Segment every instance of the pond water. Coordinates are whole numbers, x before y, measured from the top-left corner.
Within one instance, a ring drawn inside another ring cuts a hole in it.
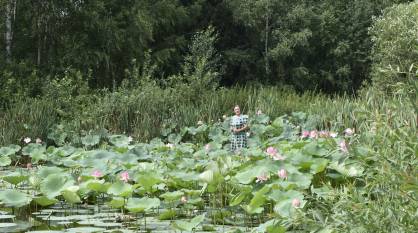
[[[105,232],[123,233],[134,232],[150,232],[154,233],[167,232],[181,232],[171,227],[173,220],[160,220],[156,217],[158,213],[166,210],[157,210],[152,214],[145,216],[142,214],[135,215],[131,214],[124,214],[114,209],[111,209],[105,206],[89,205],[78,206],[75,208],[64,203],[60,203],[51,207],[39,210],[26,208],[17,210],[7,209],[0,210],[0,232],[16,232],[59,233],[63,232],[72,233]],[[197,227],[196,232],[251,232],[249,227],[225,225],[212,225],[210,219],[206,218],[203,224]]]

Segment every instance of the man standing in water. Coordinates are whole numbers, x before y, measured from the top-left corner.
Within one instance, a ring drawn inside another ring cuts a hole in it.
[[[231,150],[234,152],[239,152],[243,147],[244,149],[247,145],[247,136],[246,132],[249,128],[247,124],[248,120],[248,116],[246,115],[241,115],[240,108],[237,104],[233,109],[235,114],[232,118],[231,117],[230,127],[232,135],[231,136]]]

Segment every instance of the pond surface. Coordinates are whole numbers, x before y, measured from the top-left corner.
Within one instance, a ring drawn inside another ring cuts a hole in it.
[[[122,213],[104,206],[90,205],[78,206],[75,208],[61,203],[48,208],[38,210],[22,209],[17,210],[7,209],[0,210],[0,232],[16,232],[59,233],[63,232],[72,233],[105,232],[119,232],[123,233],[134,232],[150,232],[154,233],[167,232],[181,232],[173,229],[171,220],[160,220],[155,216],[147,214],[146,218],[141,214],[135,215]],[[196,232],[251,232],[249,227],[225,225],[212,225],[210,219],[206,218],[203,224],[197,227]],[[166,211],[160,209],[158,212]]]

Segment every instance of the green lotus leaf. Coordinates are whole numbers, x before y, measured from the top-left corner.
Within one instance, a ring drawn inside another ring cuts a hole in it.
[[[120,208],[124,206],[125,204],[125,199],[121,197],[113,197],[113,199],[109,202],[106,204],[112,208]]]
[[[179,230],[182,231],[192,232],[197,226],[203,222],[205,218],[205,214],[201,215],[200,215],[193,218],[189,221],[178,220],[174,221],[174,222],[172,225],[174,228]]]
[[[263,188],[256,192],[255,192],[253,197],[248,205],[243,206],[244,209],[247,213],[252,214],[259,214],[264,210],[263,206],[265,203],[265,202],[267,199],[265,194],[270,191],[270,187],[268,186],[264,186]]]
[[[329,160],[327,159],[317,158],[319,159],[314,159],[314,161],[310,168],[310,173],[312,174],[316,174],[321,172],[325,170],[329,162]]]
[[[184,194],[184,192],[180,191],[175,191],[171,192],[167,192],[161,195],[160,194],[160,198],[164,198],[165,201],[170,202],[177,201],[181,199],[181,198]]]
[[[107,229],[106,228],[92,227],[77,227],[75,228],[70,228],[66,230],[66,233],[96,233],[103,232]]]
[[[152,198],[144,197],[142,198],[132,198],[128,199],[128,201],[126,205],[126,209],[127,209],[131,212],[136,213],[141,212],[145,212],[153,208],[156,208],[160,206],[160,200],[157,198]]]
[[[268,161],[266,164],[267,160],[263,161],[261,161],[255,165],[252,165],[248,167],[243,169],[236,174],[234,178],[240,183],[243,184],[248,184],[252,183],[254,179],[258,176],[262,174],[266,174],[267,175],[271,172],[277,173],[279,166],[277,166],[270,162],[272,161]]]
[[[255,124],[251,126],[251,132],[252,132],[257,135],[262,135],[267,131],[268,127],[264,125],[260,124]]]
[[[303,199],[303,195],[301,192],[294,190],[283,191],[281,190],[272,190],[268,195],[267,193],[267,198],[275,202],[281,202],[279,201],[290,199],[297,198],[301,200]]]
[[[100,140],[100,136],[96,135],[87,135],[83,137],[82,136],[81,141],[84,146],[94,146],[98,144],[99,144]]]
[[[10,145],[6,147],[1,147],[0,150],[0,157],[3,156],[8,156],[13,155],[21,149],[21,147],[17,145]]]
[[[274,190],[269,194],[267,195],[268,199],[272,200],[276,203],[274,209],[275,213],[276,213],[283,217],[289,217],[295,212],[296,208],[292,206],[292,201],[297,198],[300,202],[300,206],[297,208],[303,208],[304,204],[306,203],[303,199],[304,197],[302,193],[294,190],[284,191],[278,190]]]
[[[124,135],[113,135],[109,137],[109,139],[110,143],[117,147],[127,147],[130,143],[130,138]]]
[[[177,185],[191,183],[194,181],[198,180],[198,174],[194,172],[175,171],[171,172],[167,175],[172,179],[170,181],[173,185]],[[185,186],[187,186],[186,184]]]
[[[65,145],[65,146],[57,148],[55,148],[55,150],[51,153],[53,154],[60,157],[66,157],[71,155],[77,151],[78,150],[74,147],[69,145]]]
[[[135,179],[140,186],[146,188],[144,189],[149,190],[151,189],[153,185],[161,183],[163,181],[163,177],[161,174],[154,172],[149,172],[145,174],[143,174],[141,173],[136,176],[136,179]]]
[[[176,134],[172,133],[168,136],[167,140],[169,140],[167,141],[173,144],[177,144],[180,143],[180,142],[182,138],[183,137],[179,134]]]
[[[41,230],[37,231],[28,231],[25,233],[64,233],[64,231],[49,230]]]
[[[334,194],[335,194],[333,189],[327,186],[321,186],[323,187],[314,188],[312,185],[311,190],[311,192],[317,196],[319,198],[328,199],[332,198]]]
[[[200,180],[206,183],[208,183],[208,184],[213,182],[214,180],[214,172],[211,170],[207,170],[205,171],[198,176]]]
[[[54,198],[52,199],[50,199],[45,196],[39,196],[41,197],[36,197],[32,199],[39,205],[44,206],[42,207],[53,205],[57,203],[58,201],[58,200]]]
[[[324,148],[321,144],[316,141],[312,141],[304,146],[303,151],[306,154],[316,156],[326,156],[329,152],[328,150]]]
[[[329,168],[335,170],[344,176],[349,177],[358,177],[363,175],[364,169],[358,162],[350,161],[346,161],[343,163],[339,163],[335,161],[331,163],[330,162]]]
[[[65,190],[61,192],[62,195],[67,202],[71,204],[80,203],[81,203],[80,197],[78,196],[76,192],[71,191],[67,190]]]
[[[46,151],[46,147],[43,145],[34,143],[30,143],[22,149],[22,154],[24,155],[33,156],[33,154],[38,154],[45,153]]]
[[[231,200],[229,205],[231,206],[235,206],[240,204],[249,194],[249,192],[241,192],[237,194],[231,199]]]
[[[63,171],[64,170],[58,167],[41,167],[38,171],[37,173],[39,177],[43,179],[47,177],[52,174],[62,174]]]
[[[175,218],[177,214],[175,210],[168,210],[166,211],[161,213],[158,217],[159,220],[168,220],[173,219]]]
[[[14,219],[17,217],[15,215],[5,214],[8,212],[0,212],[0,220],[9,219],[13,220]]]
[[[276,219],[272,219],[258,226],[255,232],[266,233],[284,233],[286,232],[286,228],[280,225]]]
[[[9,157],[10,156],[5,155],[4,156],[0,156],[0,167],[10,166],[8,165],[10,165],[12,161]]]
[[[286,199],[276,203],[276,204],[274,207],[274,212],[280,215],[280,216],[290,218],[297,210],[297,208],[293,207],[292,204],[293,199]],[[301,202],[300,207],[302,208],[306,202],[301,200]]]
[[[68,176],[64,174],[51,174],[45,178],[41,183],[40,187],[40,191],[47,197],[50,199],[52,199],[61,194],[62,191],[73,185],[74,182],[73,179]]]
[[[0,223],[0,230],[1,228],[5,228],[14,227],[18,225],[15,223]]]
[[[15,190],[3,190],[5,191],[0,191],[0,199],[1,203],[7,207],[21,207],[29,204],[31,201],[32,200],[30,196],[25,193]]]
[[[25,175],[22,175],[22,174],[18,172],[14,172],[2,177],[2,181],[3,180],[11,184],[16,185],[24,181],[28,180],[29,176]]]
[[[132,166],[137,164],[139,159],[137,155],[129,152],[128,152],[124,154],[118,157],[117,156],[118,161],[125,166]]]
[[[265,114],[259,114],[261,115],[256,115],[254,118],[254,122],[258,123],[259,124],[268,124],[268,123],[270,120],[269,116]]]
[[[239,205],[248,195],[249,197],[250,191],[251,193],[252,187],[250,186],[246,186],[244,187],[240,187],[240,189],[241,191],[231,198],[230,204],[228,205],[233,206]]]
[[[119,182],[114,183],[108,188],[107,192],[109,195],[113,195],[123,197],[128,197],[132,195],[133,189],[132,185],[123,182],[117,181]]]
[[[187,203],[193,205],[197,205],[202,203],[203,199],[199,197],[195,198],[191,198],[187,200]]]
[[[111,184],[109,183],[104,183],[104,180],[92,180],[88,182],[87,187],[89,189],[96,192],[102,193],[106,193]]]
[[[47,160],[47,155],[43,152],[39,151],[35,151],[31,153],[30,158],[31,156],[31,161],[33,164],[37,164],[39,161],[43,160],[43,161]]]

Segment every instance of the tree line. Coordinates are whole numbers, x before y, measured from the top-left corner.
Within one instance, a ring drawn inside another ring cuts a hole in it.
[[[1,47],[0,68],[1,82],[25,83],[30,81],[33,85],[39,85],[48,77],[58,76],[70,69],[78,70],[93,88],[113,88],[122,84],[132,67],[144,67],[150,64],[154,67],[153,78],[158,81],[163,81],[181,72],[181,64],[186,63],[193,35],[212,26],[216,32],[215,48],[220,59],[217,59],[220,83],[225,86],[254,83],[288,86],[300,91],[309,90],[318,90],[329,93],[355,92],[370,77],[372,40],[369,31],[375,16],[379,16],[384,8],[407,0],[200,0],[11,0],[0,0],[0,9],[3,20],[0,29],[5,38],[0,42]]]

